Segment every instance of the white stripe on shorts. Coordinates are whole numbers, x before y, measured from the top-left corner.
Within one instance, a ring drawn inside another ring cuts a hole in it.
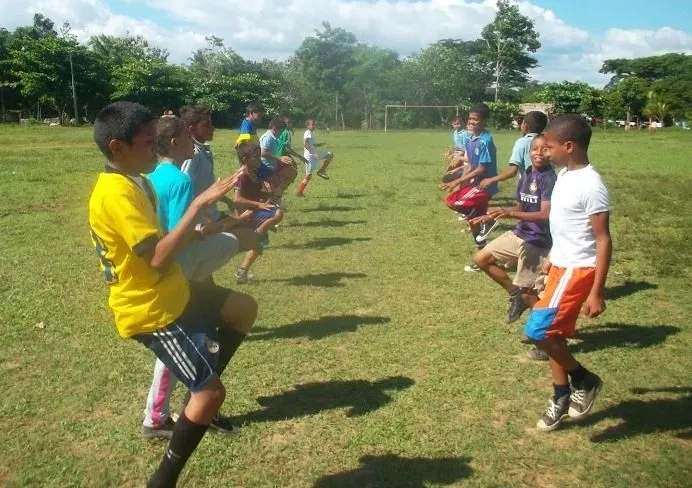
[[[159,332],[154,332],[153,335],[157,338],[168,354],[169,356],[174,362],[182,374],[188,379],[192,381],[194,376],[184,363],[181,357],[177,353],[170,343],[168,338]]]
[[[183,359],[186,363],[192,373],[192,377],[196,377],[197,371],[195,364],[192,362],[185,351],[181,346],[174,335],[169,331],[164,331],[164,333],[169,335],[174,347],[180,354]],[[187,338],[187,336],[183,330],[179,328],[180,332]]]
[[[558,284],[552,297],[549,304],[549,308],[554,308],[558,307],[564,293],[571,279],[573,272],[573,268],[570,267],[566,269]]]

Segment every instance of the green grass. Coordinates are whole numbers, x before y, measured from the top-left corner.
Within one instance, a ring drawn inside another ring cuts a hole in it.
[[[255,296],[262,307],[255,329],[223,378],[229,392],[223,410],[247,424],[237,439],[207,436],[185,471],[181,486],[286,487],[392,487],[465,486],[615,487],[688,486],[692,473],[692,332],[689,293],[692,276],[692,221],[690,210],[692,134],[662,130],[656,134],[597,131],[590,156],[611,189],[614,260],[609,279],[608,311],[598,320],[581,322],[575,349],[583,363],[601,374],[607,385],[589,419],[547,435],[533,429],[551,391],[546,365],[528,363],[517,326],[503,325],[506,296],[485,277],[462,272],[472,253],[471,240],[442,202],[436,187],[449,134],[441,132],[335,133],[321,138],[335,154],[331,181],[313,180],[304,200],[288,199],[289,212],[269,251],[254,267],[259,282],[242,288]],[[159,461],[164,445],[140,440],[139,427],[153,360],[144,347],[117,337],[87,230],[87,200],[103,159],[92,144],[90,129],[0,127],[0,419],[0,486],[140,486]],[[218,131],[214,146],[219,174],[228,174],[235,165],[232,131]],[[518,133],[497,133],[502,168]],[[230,284],[237,259],[217,274],[217,282]],[[513,184],[505,184],[498,200],[510,198]]]

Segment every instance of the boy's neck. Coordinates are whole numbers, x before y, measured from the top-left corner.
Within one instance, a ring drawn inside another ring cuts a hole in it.
[[[133,169],[123,167],[123,166],[116,162],[108,160],[106,165],[114,170],[119,173],[126,174],[132,176],[140,176],[140,172],[132,170]]]
[[[587,157],[585,156],[581,156],[570,158],[570,159],[565,167],[569,170],[575,170],[582,169],[590,164]]]
[[[159,158],[160,163],[169,163],[174,165],[178,165],[182,164],[185,160],[185,158],[177,158],[174,156],[163,156]]]
[[[192,135],[192,138],[195,143],[200,144],[205,144],[207,141],[205,139],[198,137],[194,135]]]

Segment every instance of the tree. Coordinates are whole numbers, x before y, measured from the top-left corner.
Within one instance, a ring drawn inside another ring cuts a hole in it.
[[[509,0],[498,0],[497,5],[498,10],[492,23],[485,26],[481,35],[487,46],[485,57],[488,62],[492,64],[495,75],[495,101],[499,100],[502,87],[518,87],[526,83],[529,79],[528,70],[537,66],[537,60],[528,53],[535,53],[541,46],[538,33],[532,20],[521,14],[517,5],[510,4]]]
[[[626,110],[626,130],[629,130],[631,121],[633,115],[640,115],[646,103],[648,94],[650,87],[649,83],[642,79],[635,76],[630,76],[620,81],[617,85],[616,89]]]
[[[248,72],[251,63],[247,62],[231,48],[224,46],[223,39],[215,36],[206,37],[208,45],[206,48],[195,51],[191,58],[190,70],[195,73],[204,76],[214,77],[223,76],[234,76],[239,74]]]
[[[329,90],[334,94],[336,110],[335,119],[338,124],[339,95],[343,92],[345,85],[351,80],[351,70],[354,65],[353,55],[357,42],[356,37],[351,33],[341,28],[332,28],[329,23],[324,22],[321,30],[315,30],[315,36],[306,38],[299,47],[296,53],[296,59],[301,65],[305,76],[316,83],[319,88]]]
[[[541,90],[537,95],[538,101],[553,104],[555,114],[578,113],[585,113],[592,116],[601,116],[603,111],[601,92],[584,82],[573,82],[565,81],[560,83],[548,83],[544,84]]]
[[[648,102],[643,111],[644,114],[649,117],[650,124],[653,119],[664,124],[670,113],[670,105],[664,101],[661,95],[652,90],[647,95]]]

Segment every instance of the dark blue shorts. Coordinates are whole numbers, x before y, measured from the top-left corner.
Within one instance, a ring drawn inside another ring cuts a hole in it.
[[[278,209],[275,207],[269,210],[258,210],[254,212],[253,219],[253,226],[256,228],[260,226],[265,221],[275,217]]]
[[[269,164],[264,161],[262,161],[257,169],[257,175],[259,179],[265,181],[272,177],[276,171],[277,168]]]

